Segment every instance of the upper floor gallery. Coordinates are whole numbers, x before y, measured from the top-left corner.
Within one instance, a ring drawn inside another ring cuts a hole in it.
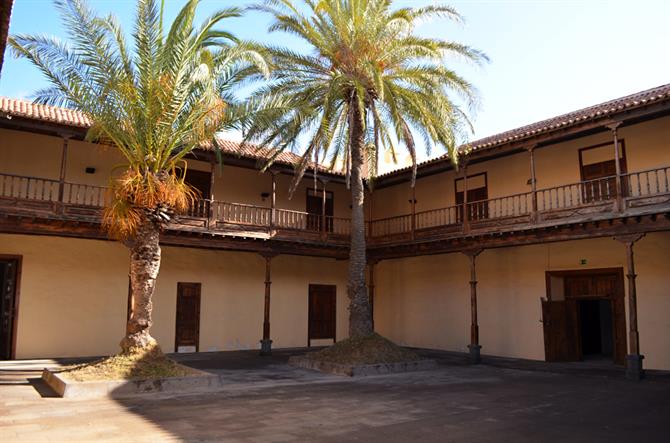
[[[381,256],[405,247],[407,254],[438,251],[424,245],[456,240],[462,248],[465,240],[523,232],[554,232],[560,226],[582,226],[582,230],[601,231],[600,223],[632,219],[646,229],[664,229],[670,207],[670,84],[469,143],[456,168],[446,156],[419,164],[415,188],[411,186],[411,170],[405,167],[378,177],[366,194],[366,228],[371,255],[377,250]],[[292,197],[288,193],[297,156],[284,152],[268,172],[258,172],[267,151],[222,140],[223,162],[210,150],[202,149],[189,159],[185,179],[200,191],[200,199],[187,214],[181,214],[167,230],[184,244],[237,249],[283,247],[299,253],[345,257],[349,231],[350,196],[342,173],[311,168]],[[0,213],[5,216],[1,224],[3,231],[55,233],[86,236],[103,236],[99,228],[99,214],[107,196],[106,188],[116,167],[124,161],[115,149],[82,141],[89,121],[73,111],[4,98],[0,100]]]

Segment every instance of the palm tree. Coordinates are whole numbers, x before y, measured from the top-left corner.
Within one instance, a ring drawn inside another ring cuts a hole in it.
[[[344,163],[352,197],[351,240],[348,281],[350,319],[349,334],[353,338],[372,334],[371,312],[365,282],[366,250],[364,211],[364,165],[367,165],[368,180],[377,174],[377,160],[380,149],[390,150],[395,160],[397,146],[405,146],[413,161],[413,187],[416,173],[416,136],[420,137],[429,153],[433,146],[445,149],[455,160],[457,143],[470,127],[467,115],[448,95],[454,91],[469,107],[476,103],[476,95],[472,86],[444,64],[447,56],[454,55],[471,62],[482,63],[487,57],[479,51],[458,43],[419,36],[414,32],[417,21],[439,16],[461,21],[457,11],[447,6],[393,9],[392,0],[268,0],[252,8],[271,14],[273,20],[268,31],[283,31],[298,37],[311,49],[308,53],[300,53],[283,48],[271,48],[273,63],[273,78],[250,97],[249,105],[256,113],[245,121],[248,140],[256,140],[261,146],[272,145],[280,150],[293,149],[306,139],[307,144],[294,181],[294,188],[313,159],[329,159],[331,168],[339,162]]]
[[[35,93],[37,102],[69,107],[85,114],[94,123],[86,135],[88,140],[114,146],[128,160],[121,173],[112,178],[110,198],[104,212],[103,224],[112,235],[126,243],[130,250],[130,282],[134,304],[121,345],[124,352],[155,347],[156,343],[149,333],[152,322],[152,297],[161,262],[159,233],[175,213],[188,209],[198,193],[184,181],[186,167],[185,156],[204,143],[216,143],[215,134],[233,120],[232,111],[235,98],[231,88],[241,79],[259,72],[268,73],[263,56],[253,45],[241,42],[228,32],[216,28],[223,19],[241,16],[241,9],[229,8],[215,12],[196,28],[193,20],[200,0],[188,0],[165,33],[162,4],[154,0],[138,0],[132,40],[133,48],[129,48],[125,35],[114,16],[101,17],[94,14],[83,0],[59,0],[54,3],[60,11],[71,41],[66,43],[43,35],[16,35],[9,40],[15,55],[29,59],[50,81],[50,86]]]

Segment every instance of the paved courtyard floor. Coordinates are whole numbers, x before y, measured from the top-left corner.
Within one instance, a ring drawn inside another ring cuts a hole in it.
[[[125,399],[75,400],[55,398],[37,379],[43,366],[58,366],[59,362],[47,360],[0,362],[0,442],[33,441],[157,442],[172,441],[207,442],[416,442],[616,442],[621,441],[670,442],[670,375],[654,374],[641,383],[624,381],[619,369],[613,371],[601,366],[577,365],[551,366],[501,359],[491,359],[487,365],[467,366],[461,357],[446,353],[425,353],[439,360],[439,368],[431,371],[352,379],[291,368],[285,363],[291,352],[281,352],[270,358],[259,358],[252,351],[178,356],[183,363],[225,376],[229,383],[222,392],[182,396],[155,395]]]

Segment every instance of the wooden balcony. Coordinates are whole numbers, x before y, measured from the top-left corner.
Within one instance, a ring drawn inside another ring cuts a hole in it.
[[[447,239],[460,239],[505,232],[516,232],[575,224],[670,213],[670,166],[654,169],[623,174],[618,185],[616,176],[564,185],[459,205],[368,221],[366,228],[370,248],[386,248],[396,245],[407,245]],[[208,236],[269,240],[345,248],[350,238],[350,219],[317,215],[299,211],[212,200],[199,200],[187,213],[176,217],[167,230],[174,233],[189,233]],[[107,188],[20,175],[0,174],[0,215],[32,219],[43,219],[62,222],[99,224],[101,211],[107,198]]]
[[[350,230],[349,219],[328,216],[323,217],[305,212],[265,207],[238,203],[204,200],[198,200],[187,213],[176,216],[166,229],[173,232],[186,232],[258,239],[272,239],[334,245],[348,245]],[[67,221],[75,223],[99,223],[102,211],[108,198],[107,188],[98,186],[64,182],[58,180],[0,173],[0,215]]]
[[[469,202],[465,204],[407,214],[370,221],[368,228],[368,241],[371,246],[404,243],[449,238],[469,237],[505,231],[516,231],[559,226],[565,224],[572,224],[664,213],[670,212],[670,166],[625,174],[621,176],[621,196],[617,191],[617,177],[610,177],[574,183],[491,199]]]

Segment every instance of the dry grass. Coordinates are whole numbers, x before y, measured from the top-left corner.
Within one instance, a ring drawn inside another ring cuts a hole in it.
[[[76,381],[99,381],[145,379],[152,379],[169,377],[190,376],[199,374],[199,371],[181,365],[165,356],[157,345],[149,350],[137,350],[127,353],[114,355],[100,360],[65,369],[59,374]]]
[[[320,351],[307,354],[307,357],[313,360],[340,364],[361,365],[385,363],[396,363],[414,361],[420,360],[420,357],[415,353],[399,346],[378,334],[375,333],[365,337],[352,339],[346,339]]]

